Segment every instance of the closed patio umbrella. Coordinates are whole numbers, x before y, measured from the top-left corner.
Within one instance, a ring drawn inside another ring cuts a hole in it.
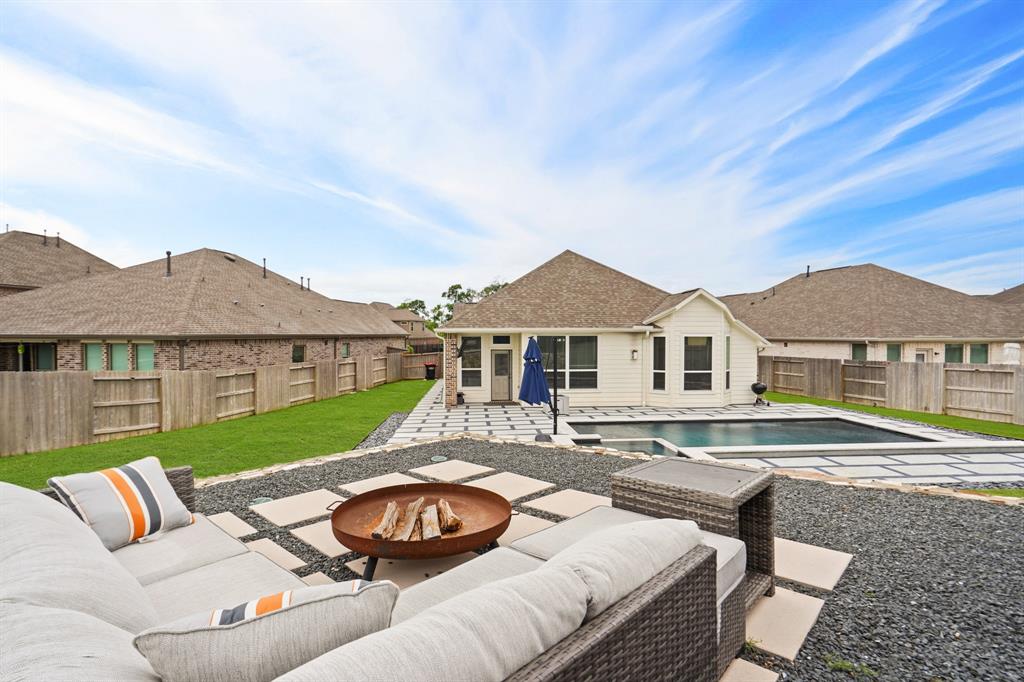
[[[519,400],[532,405],[549,404],[551,399],[541,360],[541,352],[538,342],[534,337],[530,337],[527,348],[523,356],[524,361],[524,371],[519,394]]]

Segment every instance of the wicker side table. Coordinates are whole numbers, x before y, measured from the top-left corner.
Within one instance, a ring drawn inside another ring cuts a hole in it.
[[[745,603],[748,610],[762,595],[774,595],[774,489],[772,471],[757,471],[746,467],[718,463],[712,464],[677,458],[662,458],[619,471],[611,476],[613,506],[661,518],[676,518],[693,520],[704,530],[740,539],[746,544],[747,566]]]

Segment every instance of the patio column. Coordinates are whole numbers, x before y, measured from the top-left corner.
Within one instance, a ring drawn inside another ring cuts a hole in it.
[[[455,406],[457,402],[457,334],[444,334],[443,375],[444,387],[443,391],[445,408],[450,408]]]

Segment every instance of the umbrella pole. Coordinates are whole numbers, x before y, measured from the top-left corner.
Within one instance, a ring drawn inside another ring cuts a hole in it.
[[[553,417],[553,435],[557,435],[558,401],[558,390],[557,386],[558,368],[558,354],[557,347],[558,339],[557,335],[554,339],[554,370],[553,375],[554,379],[553,383],[554,387],[552,411]]]

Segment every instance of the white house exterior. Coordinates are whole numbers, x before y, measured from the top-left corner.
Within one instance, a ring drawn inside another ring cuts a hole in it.
[[[768,342],[735,318],[724,304],[701,288],[672,295],[568,250],[480,302],[461,310],[441,331],[446,339],[445,403],[454,406],[460,393],[466,403],[513,402],[518,395],[523,368],[522,356],[530,336],[539,338],[550,383],[553,379],[553,345],[558,340],[559,395],[568,395],[571,406],[619,406],[710,407],[753,401],[750,386],[756,379],[758,349]]]

